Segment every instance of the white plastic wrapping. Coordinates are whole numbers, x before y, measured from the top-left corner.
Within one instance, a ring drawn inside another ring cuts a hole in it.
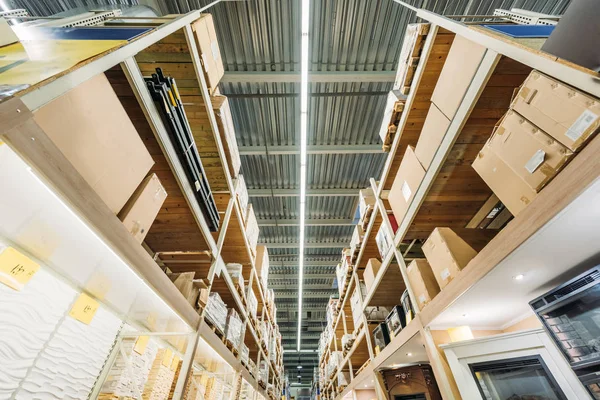
[[[242,329],[243,325],[241,320],[237,312],[233,309],[229,309],[227,316],[225,333],[226,339],[230,341],[236,349],[239,349],[241,343],[242,335]]]
[[[223,333],[225,333],[225,331],[227,320],[227,306],[222,300],[220,296],[217,292],[214,292],[209,295],[209,299],[206,308],[206,316],[215,326],[218,329]]]
[[[246,303],[248,312],[252,317],[256,318],[257,314],[257,308],[258,304],[256,296],[252,287],[248,285],[246,292]]]

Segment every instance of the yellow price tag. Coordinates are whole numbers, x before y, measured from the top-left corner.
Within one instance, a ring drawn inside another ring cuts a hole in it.
[[[150,336],[139,336],[136,342],[133,350],[137,353],[141,355],[145,354],[144,353],[150,338],[148,337]]]
[[[179,363],[181,360],[179,356],[178,355],[174,355],[173,360],[171,364],[170,368],[172,371],[176,371],[179,365]]]
[[[170,367],[172,362],[173,357],[173,353],[171,349],[170,348],[166,348],[164,353],[162,361],[162,365],[166,367]]]
[[[12,247],[6,247],[0,254],[0,281],[11,288],[19,291],[22,290],[25,285],[35,274],[40,269],[40,265],[35,262]]]
[[[69,315],[73,318],[85,324],[89,325],[91,322],[99,306],[98,302],[86,294],[82,292],[71,309]]]

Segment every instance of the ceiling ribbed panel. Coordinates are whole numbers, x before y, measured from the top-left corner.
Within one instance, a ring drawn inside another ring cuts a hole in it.
[[[352,188],[356,189],[356,196],[358,196],[358,190],[363,188],[369,185],[369,179],[380,174],[385,162],[385,154],[336,154],[332,155],[308,155],[307,181],[310,188]]]

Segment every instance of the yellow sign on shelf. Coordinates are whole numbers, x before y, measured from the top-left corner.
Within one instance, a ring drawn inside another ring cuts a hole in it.
[[[139,336],[136,342],[133,350],[137,353],[141,355],[145,354],[144,353],[150,338],[148,337],[150,336]]]
[[[162,361],[162,365],[166,367],[170,367],[172,362],[173,357],[173,353],[171,349],[170,348],[166,348],[164,353]]]
[[[20,291],[24,287],[40,268],[40,265],[35,262],[12,247],[6,247],[0,254],[0,282],[16,290]]]
[[[94,299],[82,292],[71,309],[69,315],[73,318],[85,324],[89,325],[91,322],[100,304]]]
[[[181,360],[179,356],[175,355],[174,355],[172,363],[170,368],[172,371],[176,371],[178,367],[180,360]]]

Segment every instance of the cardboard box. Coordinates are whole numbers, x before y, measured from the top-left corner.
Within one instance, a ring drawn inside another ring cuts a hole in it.
[[[518,215],[537,195],[536,191],[532,188],[491,149],[488,142],[479,153],[472,166],[479,175],[514,216]]]
[[[440,288],[437,282],[432,269],[426,259],[414,259],[407,268],[408,279],[414,294],[421,309],[426,305],[440,292]]]
[[[227,97],[221,95],[211,96],[211,102],[218,126],[221,140],[225,153],[230,173],[232,178],[236,178],[238,176],[241,166],[241,161],[234,127],[230,108]]]
[[[149,172],[154,162],[104,74],[100,74],[88,80],[37,110],[34,115],[34,119],[68,160],[115,214],[119,212]]]
[[[389,202],[397,222],[401,223],[413,199],[415,194],[425,175],[425,171],[415,154],[413,146],[408,146],[396,175],[388,197]]]
[[[390,130],[389,132],[390,125],[395,125],[396,121],[395,122],[393,116],[399,114],[395,114],[396,108],[395,106],[398,101],[406,103],[407,95],[402,94],[400,90],[393,90],[388,93],[388,95],[382,120],[382,124],[380,128],[379,135],[384,145],[391,145],[391,141],[393,140],[393,135],[390,135]]]
[[[193,281],[195,276],[195,272],[187,272],[183,273],[175,273],[167,275],[169,278],[186,299],[190,305],[195,306],[197,305],[200,292],[200,288],[195,285]]]
[[[256,256],[255,265],[259,280],[262,284],[264,290],[266,290],[268,281],[269,265],[269,256],[267,247],[262,245],[256,247]]]
[[[385,226],[381,226],[378,231],[375,238],[376,244],[381,258],[384,259],[388,251],[393,244],[393,239],[388,236],[386,232]]]
[[[434,103],[431,103],[430,107],[421,132],[415,149],[416,156],[425,170],[429,168],[434,157],[450,124],[450,120],[440,111]]]
[[[368,210],[374,207],[376,202],[376,198],[371,188],[366,188],[359,191],[359,210],[360,220],[363,220]]]
[[[510,166],[512,170],[534,190],[538,193],[569,160],[572,156],[573,152],[551,137],[514,111],[509,110],[502,120],[489,140],[489,147],[500,159]]]
[[[119,217],[129,232],[141,243],[142,243],[160,210],[167,196],[167,194],[158,177],[156,174],[152,174],[143,181],[124,207],[119,214]]]
[[[197,43],[201,61],[209,90],[212,94],[213,93],[224,74],[224,68],[221,57],[215,28],[213,19],[211,14],[201,14],[200,18],[190,25],[196,34]]]
[[[372,258],[368,260],[365,270],[364,269],[363,277],[367,292],[370,291],[378,272],[382,264],[377,258]]]
[[[435,88],[431,98],[431,100],[449,120],[453,119],[464,96],[486,52],[486,48],[480,45],[470,41],[460,35],[456,35],[451,47]]]
[[[439,285],[442,290],[478,253],[455,233],[449,228],[436,228],[423,245],[422,249]]]
[[[513,101],[511,107],[533,124],[573,151],[578,151],[587,140],[595,134],[600,126],[600,102],[596,99],[542,74],[537,71],[532,71]]]

